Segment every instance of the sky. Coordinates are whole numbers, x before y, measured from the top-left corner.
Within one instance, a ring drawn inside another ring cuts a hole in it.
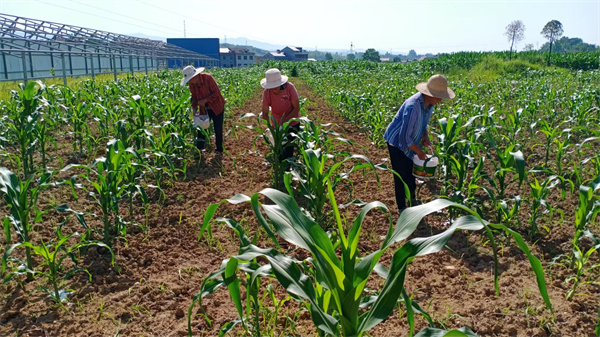
[[[185,37],[192,38],[219,38],[221,43],[228,39],[241,37],[282,46],[298,46],[308,50],[337,50],[349,52],[351,47],[359,52],[372,47],[381,52],[406,53],[413,48],[418,54],[469,51],[489,51],[508,50],[511,45],[504,35],[507,25],[514,20],[521,20],[525,26],[525,38],[517,46],[518,50],[531,43],[536,49],[547,42],[540,33],[547,22],[557,20],[563,24],[564,36],[581,38],[586,43],[600,45],[600,0],[527,1],[459,0],[416,1],[388,0],[280,0],[276,1],[254,0],[199,0],[193,1],[155,0],[0,0],[0,13],[124,34],[143,34],[155,37]]]

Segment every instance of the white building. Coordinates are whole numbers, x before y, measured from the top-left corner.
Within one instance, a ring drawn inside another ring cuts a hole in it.
[[[225,68],[238,67],[244,67],[252,65],[256,63],[255,53],[250,51],[245,48],[220,48],[220,59],[221,67]]]

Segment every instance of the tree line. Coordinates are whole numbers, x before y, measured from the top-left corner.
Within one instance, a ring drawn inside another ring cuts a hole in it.
[[[600,47],[590,44],[585,43],[581,38],[575,38],[561,37],[564,32],[562,23],[557,20],[551,20],[545,25],[540,33],[540,34],[549,41],[540,48],[540,52],[548,52],[548,56],[547,63],[550,64],[550,57],[554,47],[554,52],[579,52],[600,50]],[[514,20],[506,26],[504,35],[506,36],[510,45],[510,50],[509,59],[511,59],[513,49],[516,44],[524,39],[525,26],[521,20]],[[524,50],[527,51],[534,49],[532,44],[526,44]]]

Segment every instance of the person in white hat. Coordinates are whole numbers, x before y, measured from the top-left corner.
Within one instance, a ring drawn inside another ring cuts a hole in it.
[[[269,116],[269,107],[273,117],[278,125],[288,122],[291,119],[300,117],[299,110],[300,112],[299,97],[297,91],[294,85],[288,81],[288,77],[281,74],[279,69],[274,68],[266,70],[265,77],[261,81],[261,86],[264,88],[262,100],[262,118],[266,120],[270,123],[272,122]],[[287,137],[288,141],[291,142],[296,138],[291,134],[299,132],[300,125],[298,121],[293,121],[289,123],[288,131],[289,133]],[[293,156],[294,149],[293,146],[287,146],[284,150],[280,160],[284,160]]]
[[[223,122],[225,101],[215,80],[212,75],[203,72],[206,68],[195,68],[192,66],[186,66],[182,71],[183,77],[181,81],[182,86],[187,84],[191,93],[191,104],[194,117],[199,117],[203,119],[205,115],[213,121],[213,125],[216,141],[215,148],[216,154],[222,154],[223,150]],[[205,149],[205,134],[199,129],[197,133],[196,147],[200,150]]]
[[[445,99],[451,99],[455,97],[455,93],[449,88],[447,79],[443,75],[437,74],[430,77],[428,81],[420,83],[416,86],[417,92],[405,101],[387,128],[384,137],[387,143],[393,170],[399,174],[401,179],[394,175],[395,195],[398,208],[401,213],[406,207],[406,199],[404,184],[408,187],[413,205],[415,200],[416,181],[412,174],[413,162],[413,155],[424,161],[427,157],[422,147],[432,147],[428,132],[427,127],[433,111],[433,106]]]

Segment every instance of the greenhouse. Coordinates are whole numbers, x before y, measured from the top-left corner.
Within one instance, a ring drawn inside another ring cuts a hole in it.
[[[146,72],[166,68],[170,66],[179,68],[188,64],[207,67],[218,66],[219,60],[160,41],[124,35],[93,29],[4,14],[0,14],[0,49],[2,53],[2,59],[0,63],[0,81],[25,81],[32,79],[62,77],[66,83],[67,77],[113,73],[116,79],[118,73]]]

